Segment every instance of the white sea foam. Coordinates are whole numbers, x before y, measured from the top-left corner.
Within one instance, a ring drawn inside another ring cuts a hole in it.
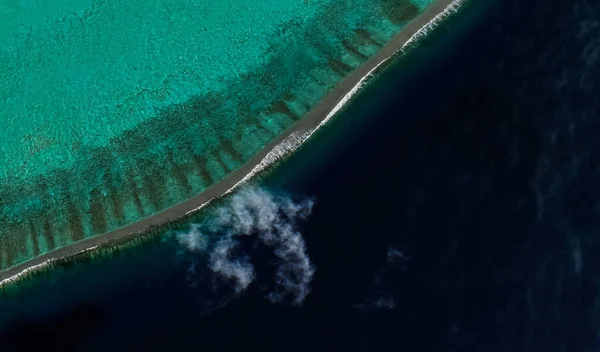
[[[396,302],[394,298],[390,296],[383,296],[374,301],[373,305],[375,308],[382,309],[386,309],[390,310],[395,308],[396,306]]]
[[[277,196],[264,189],[252,186],[246,186],[233,195],[225,204],[213,211],[205,222],[193,226],[188,232],[177,234],[178,242],[191,252],[196,252],[203,247],[207,255],[208,267],[219,277],[233,284],[236,295],[243,292],[256,278],[253,262],[261,258],[252,257],[251,250],[245,250],[240,244],[240,240],[244,237],[255,239],[271,251],[277,259],[274,270],[274,285],[266,297],[273,302],[280,302],[290,298],[293,304],[301,304],[310,291],[310,286],[315,270],[307,253],[305,242],[296,225],[296,220],[306,218],[311,212],[314,202],[310,199],[297,202],[287,197]],[[205,247],[197,245],[211,240],[215,242],[213,246]]]
[[[237,247],[237,242],[231,237],[226,237],[219,241],[210,253],[209,265],[211,270],[226,279],[234,282],[234,286],[236,293],[240,293],[248,287],[255,279],[254,269],[247,256],[236,256],[232,254],[233,250]]]
[[[15,282],[28,275],[29,274],[42,269],[50,265],[61,258],[53,258],[44,261],[41,263],[36,265],[30,266],[15,274],[11,276],[0,281],[0,288],[5,285],[10,283]],[[71,255],[75,255],[96,249],[99,246],[94,246],[75,252]]]
[[[405,261],[409,260],[409,259],[402,250],[397,249],[389,244],[387,252],[387,263],[391,263],[399,259],[403,261]]]
[[[178,239],[181,244],[185,246],[188,250],[193,252],[205,249],[206,247],[206,243],[205,238],[202,234],[198,225],[192,224],[189,230],[184,234],[178,234]]]

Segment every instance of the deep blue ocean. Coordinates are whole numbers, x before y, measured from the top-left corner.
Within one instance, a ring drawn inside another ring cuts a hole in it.
[[[215,224],[227,227],[228,242],[205,243],[193,236],[194,228],[118,254],[113,258],[72,265],[23,286],[20,293],[0,298],[0,351],[26,351],[36,348],[66,351],[467,351],[598,351],[600,347],[600,72],[600,3],[590,0],[473,0],[412,52],[389,67],[337,117],[300,150],[254,186],[256,190],[209,213],[201,231],[222,231]],[[242,225],[223,221],[236,204],[272,204],[271,221],[278,231],[274,236],[260,235],[261,224],[255,221],[243,237],[230,234]]]

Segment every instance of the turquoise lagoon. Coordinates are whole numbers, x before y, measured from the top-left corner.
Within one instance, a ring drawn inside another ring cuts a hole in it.
[[[412,19],[425,10],[434,0],[229,0],[138,0],[127,2],[112,0],[0,0],[0,122],[3,129],[0,139],[0,271],[55,249],[129,225],[202,192],[243,164],[302,117],[342,79],[379,50]]]

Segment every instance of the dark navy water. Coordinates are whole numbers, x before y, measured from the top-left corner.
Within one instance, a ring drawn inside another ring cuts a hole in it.
[[[66,351],[127,350],[380,351],[595,351],[599,349],[600,209],[600,135],[599,106],[600,4],[585,0],[529,1],[506,0],[472,3],[409,55],[387,70],[340,116],[260,184],[272,194],[286,194],[296,203],[308,198],[316,200],[310,215],[296,225],[306,242],[306,252],[316,269],[309,294],[299,306],[288,297],[274,304],[267,295],[274,288],[273,265],[278,259],[269,248],[252,242],[240,244],[252,257],[257,278],[239,295],[210,271],[206,256],[190,253],[173,239],[128,250],[112,259],[79,264],[24,287],[18,295],[0,298],[0,345],[3,352],[43,347]]]

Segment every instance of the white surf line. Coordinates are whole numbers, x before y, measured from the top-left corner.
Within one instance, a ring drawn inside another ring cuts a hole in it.
[[[196,208],[185,213],[184,216],[198,211],[206,206],[215,199],[227,195],[275,162],[285,157],[297,149],[319,129],[323,126],[343,108],[364,85],[367,79],[371,78],[374,72],[383,64],[399,52],[404,52],[407,47],[429,33],[444,19],[450,15],[457,12],[460,6],[468,0],[455,0],[442,11],[411,36],[399,49],[383,60],[366,74],[342,99],[315,128],[310,131],[297,131],[291,134],[280,143],[273,148],[247,175],[219,196],[215,196]],[[93,246],[61,257],[47,260],[39,264],[26,268],[10,277],[0,281],[0,288],[8,283],[16,281],[29,273],[42,268],[56,261],[64,258],[70,256],[93,250],[99,246]]]
[[[361,79],[341,100],[316,127],[309,131],[302,132],[298,131],[292,133],[276,146],[243,178],[220,195],[210,199],[200,206],[185,213],[186,216],[203,208],[216,198],[227,195],[265,169],[272,164],[288,155],[297,149],[319,129],[323,126],[343,108],[357,93],[364,85],[367,80],[373,76],[373,72],[399,52],[405,52],[406,48],[421,38],[425,36],[447,17],[452,14],[457,12],[459,8],[466,0],[453,0],[446,8],[425,24],[417,31],[397,50],[378,64],[365,75]]]
[[[442,20],[455,13],[459,11],[458,10],[463,4],[470,0],[454,0],[442,11],[431,20],[422,27],[414,34],[407,41],[398,51],[405,51],[406,47],[421,38],[429,34],[436,26],[440,24]]]
[[[4,286],[4,285],[14,281],[16,281],[27,274],[31,272],[36,271],[52,263],[56,259],[49,259],[39,264],[28,267],[25,269],[16,274],[1,281],[0,282],[0,287]]]
[[[268,167],[268,166],[290,154],[298,148],[342,109],[358,92],[369,78],[373,77],[373,73],[383,64],[393,57],[399,52],[404,52],[407,47],[428,34],[447,17],[457,12],[459,8],[466,0],[455,0],[443,10],[412,35],[399,49],[383,60],[366,74],[341,100],[316,127],[309,131],[298,133],[299,131],[293,133],[272,149],[245,177],[222,194],[225,195],[230,193],[236,188],[250,179]],[[213,199],[197,208],[200,209]],[[188,214],[197,210],[195,209],[187,213]]]
[[[99,246],[96,245],[67,255],[59,258],[52,258],[45,261],[39,264],[28,267],[10,277],[6,278],[0,282],[0,288],[9,283],[17,281],[24,276],[32,272],[36,271],[45,267],[51,264],[56,261],[68,256],[79,254],[84,252],[91,251]]]

